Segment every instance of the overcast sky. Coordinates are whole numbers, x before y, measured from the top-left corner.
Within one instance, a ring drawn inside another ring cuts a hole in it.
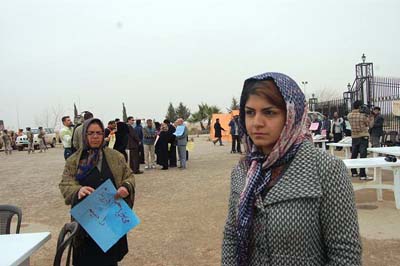
[[[66,115],[73,115],[73,102],[77,104],[79,111],[90,110],[97,116],[105,120],[121,117],[122,101],[126,104],[128,114],[137,117],[163,119],[170,101],[177,105],[181,100],[194,112],[199,103],[215,104],[224,110],[229,106],[233,96],[239,97],[244,79],[263,72],[274,71],[286,73],[298,82],[308,81],[307,94],[325,89],[344,91],[347,83],[354,81],[354,65],[360,61],[361,54],[366,53],[367,61],[374,62],[375,75],[400,77],[400,15],[400,0],[338,0],[334,1],[306,0],[253,1],[189,0],[119,0],[113,1],[91,0],[0,0],[0,120],[4,120],[7,128],[32,126],[45,111],[57,107],[63,108]]]

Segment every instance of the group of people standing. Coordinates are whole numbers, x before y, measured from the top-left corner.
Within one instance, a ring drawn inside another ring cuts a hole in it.
[[[4,129],[2,132],[1,137],[3,144],[4,150],[6,155],[11,155],[14,148],[16,148],[16,144],[17,138],[24,135],[23,129],[19,129],[18,132],[11,131]],[[46,137],[46,132],[44,128],[43,127],[39,127],[37,132],[38,138],[38,144],[40,151],[39,150],[40,153],[46,151],[48,148],[46,142],[45,135]],[[28,150],[28,154],[36,152],[35,151],[35,147],[34,134],[31,129],[30,127],[27,127],[25,132],[27,139],[28,144],[27,146]]]
[[[155,169],[157,164],[160,165],[162,170],[166,170],[170,167],[177,167],[177,150],[180,164],[178,168],[186,169],[186,162],[187,158],[186,149],[188,138],[188,130],[184,123],[183,119],[179,119],[172,124],[168,119],[164,120],[163,123],[154,122],[150,119],[146,119],[146,124],[143,128],[141,119],[136,120],[130,115],[125,123],[118,118],[108,122],[107,126],[104,130],[104,141],[103,145],[120,152],[128,163],[135,174],[140,174],[144,173],[140,169],[140,164],[145,164],[144,170]],[[61,132],[61,138],[64,148],[64,156],[66,160],[72,153],[80,149],[82,145],[82,125],[79,125],[74,128],[71,120],[67,115],[61,119],[64,126]],[[93,118],[93,114],[86,111],[83,117],[84,121]],[[184,130],[179,130],[179,135],[177,131],[178,128]]]
[[[381,114],[381,108],[377,106],[373,107],[371,114],[361,111],[362,102],[358,100],[353,103],[353,109],[347,116],[343,118],[339,116],[337,112],[334,113],[332,121],[326,114],[324,120],[320,121],[316,115],[314,115],[313,123],[318,123],[318,129],[311,131],[315,134],[324,135],[328,140],[332,140],[336,143],[340,141],[345,136],[351,137],[352,141],[352,153],[351,158],[367,158],[367,150],[370,142],[372,147],[380,147],[381,145],[383,133],[384,118]],[[359,174],[356,169],[352,169],[352,177],[358,177],[362,180],[370,180],[373,178],[367,177],[365,169],[361,168]],[[341,147],[337,147],[336,150],[341,150]]]

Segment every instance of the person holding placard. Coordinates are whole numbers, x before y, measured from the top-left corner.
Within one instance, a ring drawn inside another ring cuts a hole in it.
[[[99,119],[93,118],[84,122],[82,129],[82,136],[83,144],[80,149],[68,158],[66,162],[59,187],[67,205],[75,206],[87,196],[107,180],[111,180],[117,190],[115,197],[119,197],[125,199],[129,206],[133,207],[135,192],[135,179],[132,171],[126,163],[124,156],[119,152],[104,146],[104,125]],[[128,247],[126,235],[124,236],[105,253],[81,226],[73,242],[73,265],[77,266],[86,265],[106,266],[115,265],[128,253]]]
[[[177,126],[175,134],[177,143],[179,160],[180,161],[180,165],[178,168],[182,170],[187,168],[186,167],[186,163],[187,159],[186,148],[188,140],[188,130],[186,126],[184,124],[184,120],[180,117],[176,122]]]

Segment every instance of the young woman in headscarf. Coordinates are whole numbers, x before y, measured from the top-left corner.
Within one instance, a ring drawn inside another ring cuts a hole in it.
[[[311,141],[307,126],[308,122],[305,97],[296,83],[288,76],[278,73],[265,73],[245,81],[240,103],[240,121],[246,148],[246,155],[233,170],[231,178],[231,189],[228,218],[225,227],[222,251],[222,265],[361,265],[361,245],[359,235],[359,229],[352,185],[345,166],[342,161],[314,147]]]
[[[109,178],[117,189],[117,193],[116,197],[124,198],[129,205],[133,206],[135,191],[135,180],[132,171],[127,164],[123,155],[119,152],[107,147],[103,147],[104,135],[104,127],[102,123],[99,119],[93,118],[88,120],[84,123],[82,132],[83,146],[70,157],[67,159],[61,181],[59,187],[67,205],[72,207],[89,195],[104,182]],[[126,235],[119,240],[114,246],[105,253],[101,249],[81,226],[78,233],[73,242],[73,265],[77,266],[84,265],[93,265],[106,266],[116,265],[128,253],[128,248]]]

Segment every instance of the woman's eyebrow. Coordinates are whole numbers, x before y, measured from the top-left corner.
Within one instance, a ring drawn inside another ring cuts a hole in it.
[[[272,109],[276,109],[278,107],[274,106],[268,106],[270,107],[263,108],[262,111],[268,111]],[[248,106],[245,106],[245,108],[250,110],[254,111],[255,109]]]

